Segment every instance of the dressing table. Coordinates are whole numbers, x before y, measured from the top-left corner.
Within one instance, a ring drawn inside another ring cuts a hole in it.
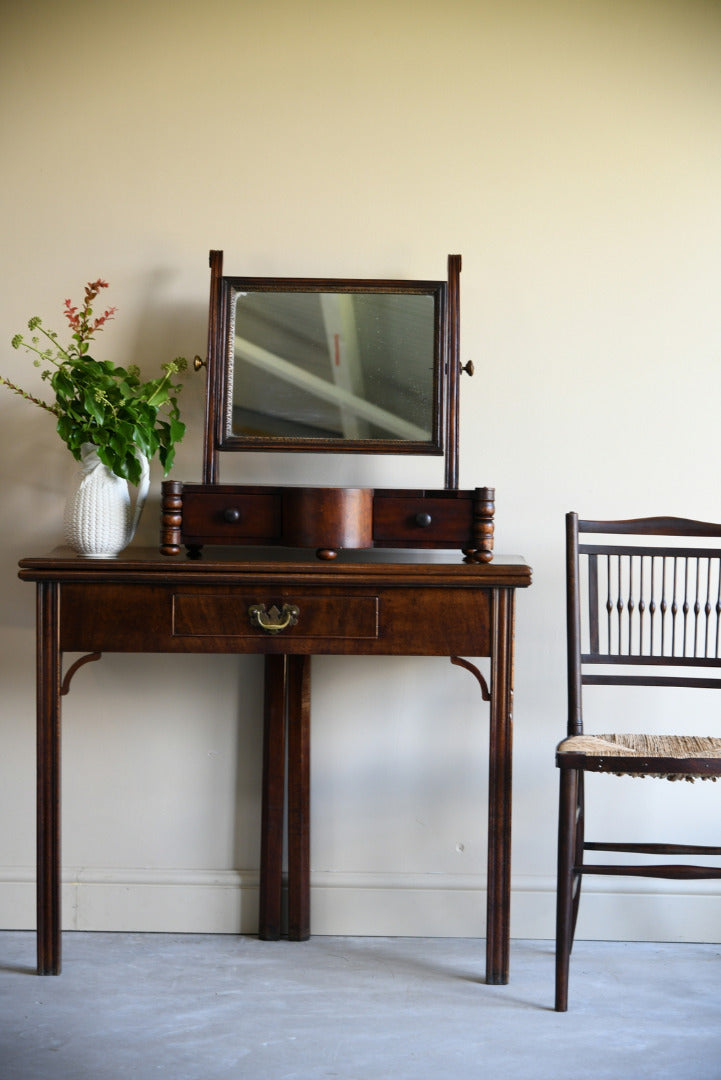
[[[60,798],[61,700],[79,669],[108,652],[260,654],[266,657],[259,935],[266,940],[280,937],[284,822],[287,818],[288,938],[302,942],[310,935],[310,680],[312,655],[397,655],[446,656],[477,679],[483,700],[490,702],[486,980],[495,984],[508,982],[510,888],[513,654],[515,590],[530,585],[532,573],[521,557],[493,557],[493,488],[457,489],[460,257],[450,256],[448,282],[378,282],[224,278],[221,252],[212,252],[205,440],[202,484],[164,483],[160,551],[132,547],[116,559],[85,559],[64,551],[20,561],[20,577],[37,585],[38,973],[59,974],[61,966],[60,877]],[[429,490],[260,487],[220,484],[219,455],[225,451],[268,449],[290,452],[297,448],[326,452],[427,453],[445,456],[445,487]],[[266,398],[243,389],[242,361],[248,355],[276,380]],[[332,378],[322,387],[317,354],[325,352]],[[490,657],[490,680],[486,679],[468,657]],[[419,390],[409,410],[403,379]],[[63,654],[81,654],[63,673]],[[367,353],[368,335],[384,342]],[[303,430],[293,428],[293,415],[303,416]]]

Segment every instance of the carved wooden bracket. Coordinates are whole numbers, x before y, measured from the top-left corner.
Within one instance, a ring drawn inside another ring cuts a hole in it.
[[[78,669],[87,663],[101,659],[102,654],[99,651],[85,655],[74,662],[67,672],[63,680],[61,687],[61,695],[65,695],[68,693],[71,681]]]
[[[489,702],[491,698],[489,688],[486,680],[478,668],[466,659],[458,657],[451,657],[450,659],[452,664],[466,669],[476,678],[479,683],[481,690],[481,695],[483,700]]]

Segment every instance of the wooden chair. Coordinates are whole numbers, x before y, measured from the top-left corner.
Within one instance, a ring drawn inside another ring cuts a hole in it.
[[[676,518],[652,518],[622,521],[589,521],[569,512],[566,518],[567,566],[568,735],[557,748],[556,763],[560,770],[555,1010],[567,1010],[569,964],[584,874],[625,875],[678,879],[721,878],[721,868],[695,865],[597,865],[584,863],[584,852],[598,851],[663,855],[721,855],[721,847],[657,843],[587,842],[584,837],[584,772],[677,779],[715,778],[721,774],[721,739],[704,736],[605,733],[596,735],[583,733],[582,688],[592,685],[721,688],[721,677],[712,677],[721,664],[721,525]],[[579,534],[596,534],[593,542],[579,542]]]

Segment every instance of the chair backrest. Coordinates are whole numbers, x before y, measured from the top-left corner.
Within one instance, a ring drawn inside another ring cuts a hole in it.
[[[610,521],[580,520],[575,512],[566,515],[566,536],[569,735],[582,733],[582,686],[594,684],[721,687],[721,678],[715,677],[708,670],[721,667],[721,525],[671,517]],[[584,534],[594,534],[594,542],[585,542]],[[687,669],[698,669],[699,675],[690,676]]]

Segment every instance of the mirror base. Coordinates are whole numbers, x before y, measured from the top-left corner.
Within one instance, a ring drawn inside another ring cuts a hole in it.
[[[270,487],[208,484],[185,484],[179,481],[165,481],[162,486],[162,518],[160,552],[168,556],[179,555],[184,545],[192,558],[206,545],[263,546],[274,545],[315,549],[319,559],[332,559],[340,549],[388,548],[429,549],[460,549],[467,562],[490,562],[493,556],[495,488],[421,490],[395,489]]]

